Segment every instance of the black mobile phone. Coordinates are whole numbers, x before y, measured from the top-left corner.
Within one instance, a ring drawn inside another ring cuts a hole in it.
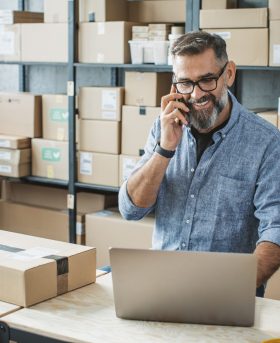
[[[184,111],[181,109],[178,110],[184,115],[184,116],[187,121],[189,121],[189,117],[188,113]],[[184,103],[187,107],[187,102],[183,99],[185,98],[181,98],[176,100],[179,102],[180,102]],[[181,121],[180,120],[179,124],[182,125]]]

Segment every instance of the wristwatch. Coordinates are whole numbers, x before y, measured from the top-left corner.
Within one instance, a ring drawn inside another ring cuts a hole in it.
[[[172,158],[174,155],[176,150],[167,150],[163,148],[160,146],[160,142],[158,142],[154,148],[154,151],[158,153],[160,155],[167,158]]]

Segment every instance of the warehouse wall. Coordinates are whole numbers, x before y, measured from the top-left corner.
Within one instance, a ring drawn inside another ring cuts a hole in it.
[[[280,72],[264,71],[247,71],[238,72],[238,79],[239,99],[247,108],[266,107],[277,107],[277,100],[280,94],[280,85],[278,81],[280,76]],[[66,93],[67,71],[66,67],[50,66],[31,66],[27,68],[26,86],[28,90],[35,93]],[[110,68],[78,68],[77,73],[77,86],[82,85],[89,86],[110,85],[111,75],[112,72]],[[0,71],[1,75],[0,82],[0,91],[14,91],[18,90],[19,76],[17,65],[8,66],[0,65]],[[266,0],[239,0],[240,7],[267,7],[268,1]],[[34,11],[43,11],[43,0],[30,0],[26,2],[26,9]],[[0,0],[0,8],[5,9],[16,9],[18,4],[18,0]]]

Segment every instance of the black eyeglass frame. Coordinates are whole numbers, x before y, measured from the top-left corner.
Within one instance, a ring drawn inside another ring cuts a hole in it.
[[[212,77],[201,79],[197,81],[185,80],[176,82],[172,81],[172,83],[175,87],[178,93],[183,94],[191,94],[193,91],[196,85],[204,92],[207,92],[215,90],[217,87],[219,78],[221,77],[225,70],[227,65],[228,65],[228,60],[222,68],[220,72],[216,77]],[[214,80],[216,81],[216,85],[214,88],[205,90],[201,87],[199,83],[204,80]],[[185,92],[183,93],[178,90],[177,85],[178,84],[182,84],[184,83],[188,83],[192,85],[192,90],[189,92]],[[173,81],[175,77],[175,76],[173,73]]]

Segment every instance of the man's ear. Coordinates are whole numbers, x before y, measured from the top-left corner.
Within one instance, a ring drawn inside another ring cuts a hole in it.
[[[229,61],[226,70],[226,82],[228,87],[231,87],[233,84],[235,80],[236,72],[236,66],[234,62],[233,61]]]

